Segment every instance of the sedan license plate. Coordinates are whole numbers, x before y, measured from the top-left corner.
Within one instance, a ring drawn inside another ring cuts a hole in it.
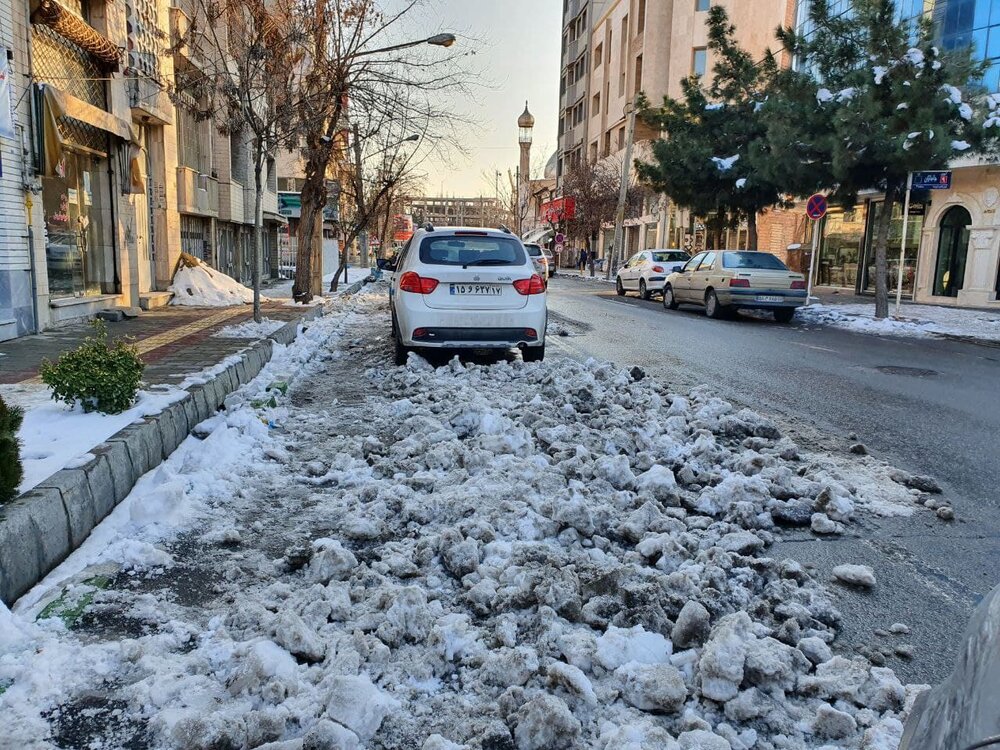
[[[754,300],[758,302],[773,303],[778,303],[783,301],[783,298],[781,296],[773,295],[757,295]]]
[[[450,294],[460,296],[501,296],[503,293],[503,286],[496,284],[460,284],[452,283],[450,286]]]

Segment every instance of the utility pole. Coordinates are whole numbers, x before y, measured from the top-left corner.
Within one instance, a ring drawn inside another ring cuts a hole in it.
[[[631,158],[633,147],[637,105],[633,100],[627,107],[628,120],[625,152],[624,156],[615,225],[614,245],[612,255],[608,260],[606,271],[606,279],[610,280],[615,273],[620,262],[623,239],[625,206],[631,170]]]

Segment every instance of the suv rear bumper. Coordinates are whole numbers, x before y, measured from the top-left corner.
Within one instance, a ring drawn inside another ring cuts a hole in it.
[[[415,329],[412,334],[412,343],[417,346],[452,348],[508,348],[520,345],[534,346],[542,343],[538,330],[523,328],[471,328],[449,327],[427,327]]]

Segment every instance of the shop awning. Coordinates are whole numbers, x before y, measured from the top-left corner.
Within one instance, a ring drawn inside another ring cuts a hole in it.
[[[119,68],[122,57],[122,50],[78,16],[55,0],[40,0],[32,13],[32,22],[44,24],[50,27],[60,35],[77,45],[102,63],[114,69]]]
[[[43,128],[44,148],[44,174],[50,176],[56,175],[56,166],[61,159],[64,143],[57,121],[64,117],[76,120],[105,131],[127,142],[132,142],[133,138],[131,123],[102,110],[46,84],[38,84],[44,100],[44,124]]]

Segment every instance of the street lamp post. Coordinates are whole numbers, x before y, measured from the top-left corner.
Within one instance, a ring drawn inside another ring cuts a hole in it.
[[[633,101],[628,103],[624,112],[628,117],[627,136],[623,161],[617,209],[616,213],[614,242],[611,257],[607,258],[606,279],[610,280],[617,272],[617,268],[624,256],[622,254],[624,238],[624,217],[628,186],[631,173],[631,158],[633,147],[637,104]]]
[[[517,185],[517,199],[515,223],[519,237],[523,234],[523,219],[528,193],[528,185],[530,174],[530,153],[533,136],[533,127],[535,123],[535,119],[528,109],[528,102],[526,101],[525,110],[518,119],[520,156]]]

